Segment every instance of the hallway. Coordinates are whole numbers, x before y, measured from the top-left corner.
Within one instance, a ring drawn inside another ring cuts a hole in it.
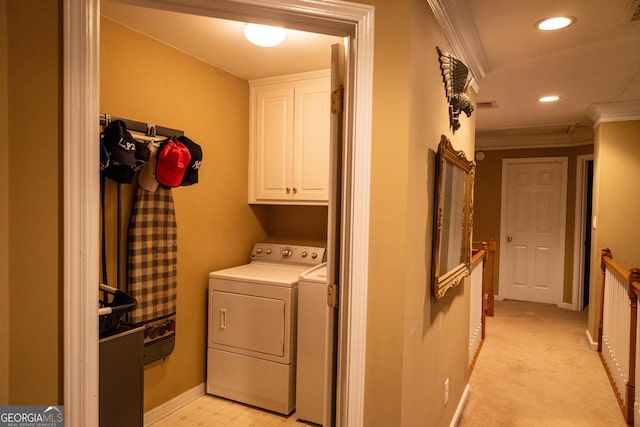
[[[609,427],[626,425],[610,384],[597,352],[590,349],[584,336],[587,325],[587,311],[577,312],[561,309],[556,306],[505,300],[495,302],[495,317],[487,317],[486,337],[470,379],[470,396],[459,423],[460,427],[524,426]]]

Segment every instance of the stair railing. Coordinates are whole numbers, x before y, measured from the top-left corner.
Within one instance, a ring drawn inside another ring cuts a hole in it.
[[[468,370],[471,372],[478,356],[485,336],[486,325],[485,321],[486,303],[484,296],[484,289],[486,289],[488,280],[492,280],[492,276],[486,273],[488,269],[493,269],[493,255],[495,251],[495,239],[487,242],[474,242],[472,254],[470,280],[470,306],[469,329],[469,343]]]
[[[602,282],[601,299],[602,303],[598,335],[598,352],[612,385],[615,394],[627,423],[633,426],[634,422],[634,412],[640,407],[638,403],[639,399],[636,395],[635,385],[637,381],[636,374],[638,334],[638,326],[637,303],[640,292],[640,269],[627,270],[614,261],[610,249],[603,249],[601,257]]]

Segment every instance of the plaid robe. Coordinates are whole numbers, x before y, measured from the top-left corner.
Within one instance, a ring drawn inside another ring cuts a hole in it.
[[[129,226],[128,253],[128,293],[137,300],[137,305],[128,315],[128,321],[137,326],[145,325],[145,364],[164,358],[172,352],[175,345],[175,332],[177,269],[177,227],[171,190],[160,187],[152,193],[138,186]]]

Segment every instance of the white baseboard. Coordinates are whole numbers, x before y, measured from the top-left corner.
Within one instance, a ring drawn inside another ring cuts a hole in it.
[[[597,341],[594,341],[591,336],[590,331],[587,329],[585,332],[585,336],[587,343],[591,349],[591,350],[596,351],[597,351],[598,345]]]
[[[457,426],[464,409],[469,398],[470,390],[469,384],[467,384],[462,395],[451,422],[449,427],[453,427]]]
[[[195,387],[154,408],[144,414],[144,426],[147,427],[167,416],[171,413],[184,406],[201,396],[205,394],[205,383],[201,383]]]

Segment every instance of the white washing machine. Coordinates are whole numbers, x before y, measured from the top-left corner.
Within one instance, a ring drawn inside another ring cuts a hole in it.
[[[333,379],[334,317],[334,309],[327,305],[327,264],[323,263],[307,271],[300,276],[298,284],[298,330],[297,355],[296,418],[326,426],[331,424]]]
[[[258,243],[253,246],[250,263],[209,273],[209,289],[207,371],[206,392],[283,414],[290,414],[295,407],[296,341],[298,278],[303,272],[325,261],[325,248],[277,244]]]

